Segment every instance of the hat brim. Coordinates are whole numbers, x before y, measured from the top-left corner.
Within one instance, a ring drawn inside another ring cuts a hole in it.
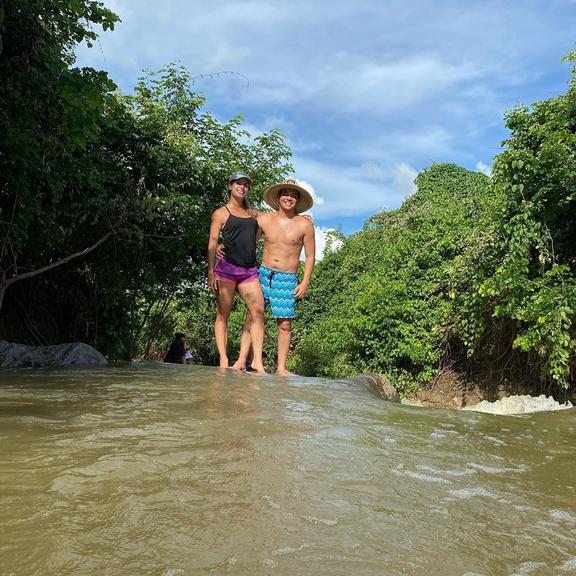
[[[251,177],[247,174],[243,173],[235,173],[231,175],[229,180],[228,183],[231,183],[237,181],[241,179],[245,179],[249,181],[252,186],[252,181]]]
[[[279,194],[281,190],[291,190],[299,192],[299,198],[294,211],[299,214],[308,210],[313,206],[313,199],[310,193],[302,187],[289,182],[281,182],[283,183],[275,184],[267,189],[264,195],[264,200],[269,206],[275,210],[279,210]]]

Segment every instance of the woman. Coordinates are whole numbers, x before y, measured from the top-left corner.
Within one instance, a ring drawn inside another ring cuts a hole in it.
[[[228,185],[229,199],[224,206],[214,211],[212,216],[208,246],[208,285],[215,292],[217,300],[217,312],[214,331],[221,367],[229,367],[227,352],[228,321],[236,290],[246,303],[252,319],[250,329],[254,358],[252,362],[253,370],[264,373],[262,354],[264,331],[264,302],[256,265],[256,243],[259,229],[257,220],[248,210],[247,196],[252,182],[248,174],[237,172],[230,177]],[[220,234],[222,235],[226,256],[216,262],[216,250]]]

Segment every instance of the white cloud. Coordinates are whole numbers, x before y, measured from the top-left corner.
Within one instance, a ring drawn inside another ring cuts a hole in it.
[[[350,152],[357,158],[376,157],[385,157],[391,159],[399,159],[417,155],[425,158],[427,162],[432,163],[441,157],[455,152],[454,140],[455,136],[447,130],[446,126],[423,124],[416,127],[405,127],[380,131],[368,141],[360,142],[359,146]]]
[[[464,59],[441,38],[430,20],[441,21],[441,14],[426,16],[427,36],[439,39],[434,50],[429,50],[407,34],[402,10],[393,2],[388,6],[367,2],[359,22],[357,9],[345,2],[321,0],[314,3],[298,2],[284,3],[255,0],[240,3],[217,0],[199,9],[185,0],[164,0],[161,10],[151,0],[134,3],[123,0],[114,0],[113,7],[124,20],[113,33],[103,35],[103,57],[130,68],[156,68],[170,61],[181,60],[195,73],[211,73],[223,70],[235,70],[250,77],[251,89],[245,94],[229,94],[251,104],[288,106],[301,103],[341,113],[368,111],[372,114],[405,109],[465,81],[482,77],[494,72],[488,60],[480,59],[468,49]],[[411,22],[416,29],[423,24],[423,15],[414,9]],[[412,43],[412,50],[399,50],[408,40]],[[489,45],[483,43],[485,53]]]
[[[322,260],[325,254],[328,239],[332,233],[336,232],[335,229],[327,227],[321,227],[315,226],[316,255],[316,261]],[[338,239],[331,239],[332,249],[336,250],[342,246],[342,242]]]
[[[319,206],[324,204],[324,198],[318,195],[315,190],[313,186],[308,182],[304,180],[298,180],[298,183],[311,194],[314,202],[314,206]]]
[[[347,54],[341,57],[336,69],[325,71],[324,100],[343,107],[347,112],[362,112],[369,110],[371,114],[389,113],[399,109],[405,109],[430,98],[458,83],[481,75],[481,70],[469,64],[453,64],[449,60],[422,54],[407,58],[388,57],[379,56],[370,58]]]
[[[210,55],[206,62],[207,68],[217,71],[224,69],[235,68],[250,57],[252,51],[247,47],[240,47],[234,46],[227,42],[222,42],[216,46],[215,50]]]
[[[415,182],[418,172],[407,163],[403,162],[397,165],[394,180],[396,185],[396,189],[406,197],[412,195],[417,189]]]
[[[405,197],[413,194],[416,190],[416,185],[414,181],[418,174],[416,170],[406,162],[399,162],[387,168],[373,161],[362,163],[362,168],[368,175],[377,180],[390,181],[394,181],[394,189]]]
[[[379,165],[375,162],[369,161],[362,164],[362,169],[370,176],[375,179],[382,180],[386,179],[388,175],[386,171]]]
[[[309,183],[315,198],[314,214],[323,219],[372,214],[384,208],[396,208],[414,189],[413,179],[418,170],[434,162],[454,162],[489,173],[489,166],[476,160],[496,153],[505,135],[502,113],[517,102],[527,103],[565,91],[566,70],[561,68],[560,59],[573,45],[573,30],[565,24],[573,15],[569,3],[555,0],[549,6],[538,2],[512,3],[496,0],[488,8],[479,0],[471,0],[465,5],[456,0],[445,0],[430,10],[426,0],[362,0],[356,3],[345,0],[292,0],[288,2],[269,0],[211,0],[208,4],[193,0],[164,0],[161,6],[151,0],[104,0],[123,19],[114,32],[105,32],[94,49],[78,48],[79,64],[106,69],[123,90],[130,90],[143,69],[157,69],[172,61],[181,61],[196,79],[194,88],[207,95],[207,109],[223,120],[242,112],[253,135],[278,127],[285,133],[295,155],[293,162],[297,177]],[[224,70],[234,74],[217,75]]]
[[[370,180],[359,165],[357,168],[333,164],[301,157],[293,157],[293,164],[296,169],[296,176],[308,182],[314,182],[314,188],[319,191],[325,202],[314,206],[313,211],[314,216],[323,219],[340,215],[351,216],[364,214],[380,210],[386,203],[386,190],[380,185]]]
[[[297,176],[305,178],[309,189],[322,191],[322,201],[315,204],[313,210],[314,216],[322,219],[339,216],[370,215],[385,209],[390,209],[399,206],[404,198],[414,192],[416,188],[413,182],[418,172],[406,162],[393,163],[388,165],[369,161],[357,166],[346,166],[311,160],[296,156],[293,162],[297,170]],[[313,189],[307,181],[314,181]]]
[[[488,176],[491,176],[491,166],[489,166],[480,161],[476,164],[476,170],[479,172],[483,173]]]

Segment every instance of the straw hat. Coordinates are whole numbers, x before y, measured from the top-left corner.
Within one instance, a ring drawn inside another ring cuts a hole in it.
[[[296,206],[295,213],[301,213],[307,211],[313,206],[313,200],[311,194],[305,189],[299,185],[297,180],[291,178],[283,182],[270,186],[266,191],[264,195],[264,201],[271,207],[277,211],[279,208],[279,193],[283,190],[293,190],[299,193],[299,198]]]

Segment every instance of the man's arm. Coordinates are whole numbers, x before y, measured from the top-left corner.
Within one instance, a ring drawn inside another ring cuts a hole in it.
[[[306,295],[315,263],[315,240],[314,227],[311,220],[306,220],[303,241],[305,256],[304,276],[302,282],[296,287],[295,294],[296,298],[302,298]]]
[[[256,237],[257,243],[261,239],[262,235],[265,235],[264,228],[269,224],[270,213],[266,212],[257,212],[256,218],[259,226]]]

